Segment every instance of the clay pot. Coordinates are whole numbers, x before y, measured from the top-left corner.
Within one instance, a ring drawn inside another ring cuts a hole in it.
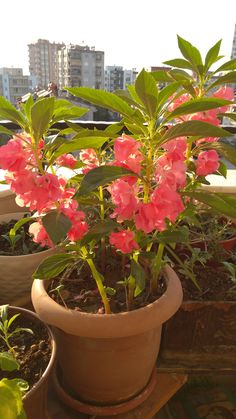
[[[0,286],[1,290],[0,295],[0,304],[8,304],[20,306],[30,302],[30,294],[32,283],[32,275],[42,260],[52,255],[55,251],[53,248],[45,251],[27,255],[13,256],[8,256],[0,255]],[[23,213],[10,213],[8,214],[0,215],[0,223],[9,221],[13,218],[18,220],[23,217]]]
[[[136,396],[145,388],[151,377],[159,350],[162,326],[178,309],[182,301],[182,288],[178,277],[170,267],[166,266],[164,272],[167,282],[166,292],[152,304],[134,311],[108,315],[92,314],[64,308],[49,297],[45,288],[46,282],[39,280],[34,280],[32,288],[32,299],[33,305],[40,318],[47,323],[56,327],[55,331],[59,351],[58,358],[63,377],[63,381],[69,392],[83,402],[99,405],[110,405],[122,403]]]
[[[17,307],[10,307],[8,311],[12,314],[19,313],[24,317],[33,317],[34,321],[42,323],[42,326],[47,329],[48,334],[50,338],[51,352],[51,357],[48,365],[46,369],[43,373],[40,379],[26,394],[23,398],[23,403],[27,418],[28,419],[49,419],[47,408],[48,382],[49,379],[52,373],[55,362],[56,356],[56,344],[55,339],[49,327],[45,324],[43,324],[36,314],[26,309],[21,308]]]

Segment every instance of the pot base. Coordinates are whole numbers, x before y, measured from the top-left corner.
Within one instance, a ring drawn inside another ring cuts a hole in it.
[[[60,372],[58,368],[54,369],[53,378],[53,384],[56,392],[61,401],[69,407],[79,412],[92,415],[101,416],[106,416],[115,415],[127,412],[135,408],[141,404],[147,399],[154,389],[156,382],[156,369],[154,368],[150,379],[146,387],[139,394],[135,396],[131,399],[124,402],[113,405],[105,406],[95,405],[84,402],[74,398],[69,394],[65,390],[60,381]]]

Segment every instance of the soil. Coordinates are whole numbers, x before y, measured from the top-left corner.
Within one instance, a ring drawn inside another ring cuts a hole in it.
[[[0,228],[0,255],[5,256],[13,256],[25,255],[35,253],[37,253],[45,250],[49,247],[42,247],[38,244],[33,241],[31,236],[28,231],[30,222],[28,222],[19,228],[15,235],[19,235],[19,240],[16,241],[14,248],[12,248],[10,243],[7,238],[3,237],[4,235],[8,236],[10,229],[14,227],[14,226],[18,220],[13,219],[8,222],[1,223]]]
[[[37,383],[46,369],[51,357],[51,345],[47,330],[43,325],[43,324],[36,319],[32,319],[22,314],[19,315],[13,323],[10,330],[13,330],[17,327],[22,327],[31,329],[34,333],[33,335],[27,332],[21,332],[11,337],[10,342],[16,353],[17,360],[20,364],[20,369],[10,372],[0,370],[0,379],[5,378],[11,379],[18,378],[24,379],[29,385],[29,389],[36,383]],[[0,338],[0,352],[6,351],[8,350],[4,342]]]
[[[194,300],[201,301],[236,301],[236,284],[230,279],[229,274],[223,265],[207,266],[201,266],[199,265],[195,267],[194,271],[197,281],[197,282],[201,289],[200,292],[193,283],[190,278],[184,277],[176,268],[176,272],[177,272],[182,284],[184,297],[184,301]]]
[[[90,313],[104,314],[103,304],[95,282],[88,267],[84,265],[77,269],[73,270],[68,277],[63,279],[63,290],[58,293],[55,289],[60,283],[61,278],[56,278],[51,281],[48,290],[50,297],[54,299],[56,302],[69,308]],[[153,302],[161,296],[165,292],[166,288],[164,277],[159,282],[158,289],[155,295],[150,294],[150,287],[146,286],[144,291],[139,296],[135,297],[131,306],[132,307],[127,308],[126,297],[126,290],[123,284],[116,283],[130,276],[130,267],[127,263],[124,267],[124,271],[122,273],[122,259],[111,255],[107,258],[109,262],[106,266],[104,275],[105,279],[104,283],[107,288],[107,295],[109,292],[109,300],[112,313],[117,313],[140,308],[145,306]],[[147,271],[147,281],[150,276]],[[102,272],[102,270],[98,268],[98,272]]]

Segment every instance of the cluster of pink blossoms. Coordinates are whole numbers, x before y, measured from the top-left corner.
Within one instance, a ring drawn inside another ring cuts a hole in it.
[[[108,189],[111,195],[112,201],[115,207],[112,218],[116,217],[118,222],[120,223],[126,220],[133,220],[137,229],[147,233],[149,233],[156,229],[160,232],[166,228],[166,218],[173,222],[184,208],[182,200],[177,190],[185,185],[186,177],[186,166],[184,162],[186,147],[186,141],[182,137],[168,142],[165,146],[167,152],[157,160],[155,176],[157,187],[151,190],[148,198],[148,202],[142,202],[139,197],[140,189],[138,185],[137,178],[130,176],[114,181]],[[141,144],[127,135],[123,135],[122,137],[115,140],[114,149],[114,157],[113,165],[125,167],[138,174],[141,172],[141,164],[144,158],[140,150]],[[134,233],[128,230],[124,230],[110,235],[110,243],[120,250],[124,253],[129,253],[138,246],[134,239]]]
[[[0,165],[2,169],[6,170],[5,179],[10,186],[11,190],[16,194],[16,201],[19,206],[28,207],[30,211],[35,211],[37,216],[43,215],[49,211],[56,208],[70,219],[72,225],[68,233],[68,237],[72,240],[81,239],[88,229],[87,223],[84,221],[85,215],[82,211],[78,211],[78,202],[72,199],[75,192],[74,188],[66,188],[66,181],[55,174],[44,171],[42,151],[44,143],[41,139],[38,145],[32,144],[31,138],[25,134],[20,134],[10,139],[6,145],[0,147]],[[40,220],[30,225],[29,231],[33,236],[35,241],[39,243],[43,246],[54,246]],[[56,163],[71,168],[75,167],[77,160],[70,154],[66,154],[57,159]]]
[[[212,150],[200,152],[197,161],[195,162],[196,166],[196,171],[197,175],[201,176],[205,176],[214,173],[219,167],[219,157],[216,151]],[[190,115],[186,115],[182,116],[178,119],[178,122],[192,120],[196,120],[209,123],[216,126],[220,126],[220,121],[217,117],[217,114],[226,112],[228,109],[227,105],[219,108],[213,109],[203,112],[198,112]],[[223,86],[211,95],[214,97],[229,100],[234,100],[234,90],[229,87]],[[183,94],[171,103],[168,108],[170,112],[177,108],[181,105],[186,102],[190,99],[190,95],[186,94]],[[218,140],[218,137],[206,137],[208,138],[203,138],[196,141],[197,145],[208,142],[214,142]]]

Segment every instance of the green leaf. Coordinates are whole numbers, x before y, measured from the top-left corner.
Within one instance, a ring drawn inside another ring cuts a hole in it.
[[[140,98],[137,93],[134,85],[127,85],[127,88],[130,95],[133,99],[138,106],[139,104],[139,108],[143,108],[143,103],[141,99]]]
[[[158,96],[158,109],[160,109],[165,102],[177,91],[181,84],[180,82],[174,82],[161,89]]]
[[[25,126],[25,121],[23,115],[19,112],[21,111],[16,110],[14,106],[4,98],[5,97],[0,96],[0,120],[2,119],[6,119],[14,123],[19,124],[23,129]]]
[[[42,219],[42,223],[48,234],[54,245],[58,243],[66,238],[67,233],[71,227],[71,221],[63,214],[56,211],[50,211],[52,212],[46,214]]]
[[[193,192],[185,192],[183,193],[184,195],[202,202],[223,214],[232,218],[236,218],[236,199],[233,197],[229,195],[222,193],[213,193],[200,191],[197,191]]]
[[[179,243],[188,242],[189,238],[189,232],[188,228],[184,227],[179,227],[179,229],[178,230],[170,231],[166,231],[162,232],[156,237],[155,241],[163,243],[168,243],[166,244],[173,243]]]
[[[150,73],[156,81],[161,82],[167,82],[165,83],[173,82],[173,78],[170,76],[168,68],[166,69],[168,70],[162,70]]]
[[[102,145],[110,138],[108,137],[87,137],[89,138],[83,137],[83,138],[75,136],[72,140],[68,140],[63,144],[54,152],[53,153],[52,159],[50,160],[50,164],[52,164],[56,159],[57,158],[65,153],[70,153],[77,150],[91,148],[96,149],[102,147]]]
[[[133,99],[129,91],[128,90],[118,89],[114,91],[114,95],[115,94],[123,100],[128,104],[132,106],[139,107],[143,108],[143,105],[142,105]]]
[[[174,80],[177,81],[188,81],[188,82],[192,81],[192,77],[186,72],[183,70],[177,69],[173,69],[169,71],[169,73]]]
[[[164,62],[164,64],[169,65],[173,67],[176,67],[181,69],[183,68],[192,70],[193,68],[193,67],[189,61],[182,59],[177,59],[179,58],[170,60]]]
[[[108,135],[112,137],[115,136],[121,132],[124,127],[124,124],[121,122],[117,123],[111,123],[103,132],[103,133]]]
[[[24,111],[27,118],[30,124],[31,122],[31,110],[34,104],[34,101],[32,95],[30,95],[26,102],[27,103],[22,104],[23,110]]]
[[[225,63],[216,70],[213,72],[216,73],[224,71],[236,70],[236,59],[233,59]]]
[[[51,98],[46,98],[38,100],[35,102],[31,109],[31,116],[32,132],[34,139],[35,139],[37,143],[45,133],[49,127],[50,122],[52,118],[54,109],[54,102],[55,98],[53,97],[49,97]]]
[[[0,369],[6,371],[10,371],[19,370],[20,366],[20,365],[13,355],[8,352],[1,352],[0,355]]]
[[[170,113],[168,119],[173,119],[179,116],[194,113],[216,108],[232,104],[232,102],[228,100],[216,98],[196,98],[184,103],[177,107],[174,111]]]
[[[220,113],[216,116],[226,117],[235,121],[236,121],[236,113],[232,113],[228,112],[229,113]]]
[[[214,63],[219,59],[218,55],[219,55],[220,48],[222,40],[220,40],[207,52],[205,60],[205,64],[204,69],[206,73],[211,66]]]
[[[130,116],[134,115],[134,110],[123,100],[113,93],[108,92],[85,87],[73,87],[71,88],[66,88],[66,90],[73,95],[91,103],[98,106],[110,109],[123,115]]]
[[[139,74],[136,79],[135,84],[135,89],[137,94],[141,100],[145,107],[149,116],[154,117],[156,112],[157,104],[157,100],[158,92],[155,79],[152,77],[151,73],[147,72],[143,69]]]
[[[0,408],[0,417],[6,419],[26,419],[26,416],[24,412],[23,406],[21,386],[20,387],[19,381],[23,382],[25,380],[15,379],[9,380],[5,378],[0,381],[0,401],[1,399]]]
[[[111,220],[106,221],[98,223],[93,227],[89,229],[89,233],[88,233],[82,238],[81,243],[80,241],[81,246],[87,245],[89,243],[93,240],[99,241],[100,239],[112,231],[119,226],[117,223]]]
[[[146,274],[144,270],[140,264],[133,259],[132,258],[131,265],[131,275],[134,279],[135,277],[135,289],[134,296],[136,297],[145,289],[146,281]]]
[[[229,132],[221,128],[202,121],[198,121],[192,120],[194,121],[189,121],[174,125],[173,127],[166,131],[163,137],[161,138],[160,143],[161,144],[173,138],[181,136],[198,136],[199,138],[212,137],[226,137],[230,135]]]
[[[14,226],[9,232],[9,236],[13,237],[17,234],[16,233],[19,229],[21,227],[28,222],[33,221],[31,220],[35,220],[35,218],[33,217],[25,217],[27,218],[23,218],[16,222]]]
[[[178,35],[177,34],[179,48],[184,57],[190,62],[198,73],[202,75],[203,71],[203,65],[201,55],[198,49],[195,47],[190,43],[182,38]]]
[[[96,168],[89,171],[83,178],[78,192],[78,196],[87,194],[96,189],[100,186],[105,185],[121,177],[126,176],[137,176],[137,174],[127,169],[121,167],[115,166],[101,166]]]
[[[74,106],[63,108],[59,108],[55,111],[53,116],[52,121],[53,124],[59,121],[63,121],[72,120],[77,118],[78,119],[79,118],[88,112],[88,110],[89,109],[80,107]]]
[[[221,175],[225,178],[227,178],[227,168],[226,164],[224,164],[221,160],[220,165],[217,171],[217,175],[219,173]]]
[[[12,137],[14,135],[12,131],[8,129],[1,125],[0,126],[0,133],[2,133],[8,135]],[[1,109],[0,111],[1,113]]]
[[[36,279],[50,279],[55,277],[61,273],[62,272],[75,261],[75,257],[71,254],[61,253],[63,254],[57,254],[49,257],[42,261],[33,274],[33,278]]]
[[[220,77],[213,83],[207,87],[207,91],[208,91],[215,87],[215,86],[227,84],[236,83],[236,71],[232,71]],[[231,103],[232,105],[232,102]]]

